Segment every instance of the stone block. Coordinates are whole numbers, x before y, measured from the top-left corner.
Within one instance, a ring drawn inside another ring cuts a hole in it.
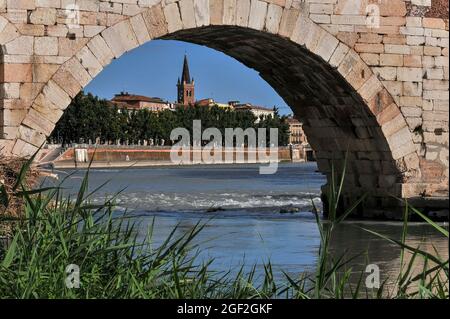
[[[407,36],[406,39],[406,44],[412,46],[422,45],[425,44],[426,38],[423,36]]]
[[[32,64],[0,64],[0,80],[7,82],[32,82]]]
[[[35,0],[6,0],[6,7],[9,9],[21,9],[32,10],[36,9],[36,5]]]
[[[362,33],[358,39],[359,44],[360,43],[366,43],[375,44],[382,43],[383,38],[382,36],[378,34],[368,33]]]
[[[1,125],[8,126],[19,126],[23,119],[27,113],[27,109],[4,109],[2,110],[3,114],[3,124]]]
[[[76,55],[76,56],[83,67],[88,71],[89,75],[93,78],[97,75],[103,70],[103,66],[101,64],[90,50],[88,47],[83,47]]]
[[[423,70],[420,68],[416,68],[398,67],[397,70],[397,79],[400,81],[405,81],[422,82],[423,78]]]
[[[69,38],[60,38],[62,37],[58,38],[58,55],[60,56],[71,57],[77,52],[84,46],[85,46],[88,40],[87,38],[77,38],[73,39]]]
[[[147,27],[149,33],[151,38],[155,38],[164,35],[168,32],[167,25],[161,5],[155,5],[148,10],[143,13],[143,17]]]
[[[86,25],[83,27],[84,37],[89,38],[91,38],[103,31],[106,27],[104,26],[100,26]],[[147,28],[144,25],[145,29]]]
[[[101,35],[97,35],[88,42],[87,46],[95,56],[102,66],[106,66],[111,62],[114,57],[113,53]]]
[[[333,54],[330,59],[329,62],[330,65],[336,68],[339,66],[344,59],[348,52],[349,52],[350,48],[346,45],[344,43],[340,42],[339,44],[333,53]]]
[[[60,66],[56,64],[38,63],[37,64],[33,64],[32,70],[33,78],[33,82],[38,83],[45,83],[49,80],[59,67]]]
[[[123,9],[123,5],[122,3],[114,2],[100,2],[100,4],[99,11],[102,12],[110,13],[121,14]]]
[[[143,9],[137,5],[133,3],[134,4],[123,4],[122,14],[128,16],[133,16],[137,15],[143,11]]]
[[[221,25],[222,23],[224,11],[224,1],[222,0],[209,0],[209,4],[210,8],[209,10],[210,18],[210,24],[213,25]]]
[[[423,84],[423,88],[426,90],[441,90],[446,91],[444,90],[449,90],[449,82],[444,80],[434,80],[424,79]]]
[[[431,68],[435,67],[435,58],[431,56],[423,56],[422,59],[422,66],[425,68]]]
[[[4,54],[19,55],[33,55],[33,49],[34,37],[30,36],[21,36],[9,42],[4,46],[4,50],[3,52]]]
[[[28,82],[26,83],[21,83],[20,88],[20,98],[19,102],[21,105],[20,107],[23,107],[28,108],[31,104],[32,102],[41,91],[44,85],[45,84],[41,83]],[[19,106],[15,106],[15,108],[17,107],[18,108]]]
[[[255,0],[251,0],[249,19],[248,27],[258,30],[262,30],[265,24],[266,17],[267,11],[267,3],[263,1]]]
[[[249,16],[250,12],[250,0],[236,0],[236,25],[238,26],[247,27],[248,25]]]
[[[318,38],[312,38],[318,42],[311,43],[311,41],[306,42],[307,48],[308,48],[314,53],[321,57],[324,61],[329,61],[333,53],[337,47],[339,43],[339,41],[333,36],[327,32],[323,31],[321,36]]]
[[[446,29],[446,25],[445,20],[437,18],[432,18],[424,17],[422,23],[424,28],[439,29],[445,30]]]
[[[61,69],[57,71],[52,79],[59,87],[63,88],[64,91],[72,98],[73,98],[80,92],[82,88],[78,81],[72,76],[72,74],[63,68],[61,68]]]
[[[273,4],[269,4],[268,9],[266,20],[265,29],[269,32],[274,34],[278,33],[281,19],[283,11],[282,7]]]
[[[309,44],[308,50],[310,50],[316,46],[315,43],[327,32],[321,28],[316,25],[309,19],[303,15],[299,15],[292,31],[290,31],[291,36],[291,40],[301,45],[307,46],[305,45]],[[281,27],[283,24],[283,18],[282,16]],[[282,30],[280,26],[280,32]]]
[[[402,17],[406,16],[407,13],[406,4],[404,0],[379,0],[378,3],[380,15],[386,17]]]
[[[411,54],[411,47],[407,45],[389,44],[385,44],[385,53],[394,54]]]
[[[383,84],[388,91],[392,96],[399,96],[403,94],[403,87],[402,82],[392,81],[382,81]]]
[[[34,53],[37,55],[45,55],[49,56],[54,55],[58,55],[58,39],[55,37],[50,37],[46,36],[48,37],[36,37],[34,41]]]
[[[358,92],[362,98],[366,101],[368,101],[372,99],[383,87],[377,76],[374,74],[366,81],[358,91]]]
[[[55,8],[37,8],[37,9],[31,12],[30,17],[29,19],[32,24],[41,25],[54,25],[56,24],[57,12]]]
[[[168,32],[171,33],[179,30],[183,28],[183,26],[180,15],[180,11],[178,8],[178,4],[176,3],[172,3],[168,5],[167,5],[163,8],[165,19],[167,22],[168,28]]]
[[[395,54],[381,54],[380,57],[380,65],[383,66],[403,66],[403,55]]]
[[[0,155],[9,156],[11,155],[12,149],[14,144],[14,140],[0,139]],[[2,137],[5,138],[5,137],[6,136]]]
[[[443,80],[444,78],[444,72],[443,68],[427,68],[425,72],[425,76],[427,79],[436,80]]]
[[[53,37],[66,37],[68,33],[68,28],[66,27],[68,26],[56,24],[58,25],[47,26],[47,35]]]
[[[80,62],[77,57],[74,57],[66,62],[63,66],[63,70],[70,72],[73,77],[77,80],[81,87],[85,87],[92,79],[90,75]]]
[[[24,125],[22,125],[18,127],[18,137],[22,140],[26,141],[31,144],[37,147],[41,147],[44,143],[46,139],[46,135],[41,132],[37,130]]]
[[[425,99],[448,100],[449,100],[449,93],[448,91],[440,90],[424,90],[423,93],[423,98]]]
[[[13,155],[28,158],[30,157],[38,151],[38,147],[27,142],[21,139],[17,139],[15,143],[14,144],[11,154]]]
[[[101,34],[113,53],[116,58],[120,57],[124,53],[131,50],[139,45],[135,35],[129,22],[130,21],[122,21],[117,24],[103,31]]]
[[[50,135],[54,128],[54,123],[49,120],[45,115],[39,112],[32,108],[30,108],[27,114],[22,123],[26,126],[30,128],[47,136]],[[37,145],[35,146],[39,146],[41,145]],[[61,114],[62,116],[62,111]]]
[[[56,108],[52,108],[47,105],[42,104],[38,104],[34,103],[31,109],[41,114],[41,115],[52,123],[56,124],[63,114],[63,110]],[[53,129],[52,127],[50,132],[50,134]]]
[[[141,45],[151,40],[150,35],[145,24],[145,22],[142,15],[138,14],[130,19],[130,23],[138,41]]]
[[[14,83],[8,82],[10,83],[0,83],[0,98],[9,99],[19,99],[20,97],[20,83]]]
[[[210,25],[210,11],[209,0],[194,0],[194,9],[196,24],[198,27]]]
[[[401,96],[399,102],[397,103],[401,106],[414,107],[421,108],[423,104],[423,100],[421,97],[407,96]]]
[[[361,58],[367,65],[372,66],[379,66],[380,64],[380,56],[379,54],[367,53],[361,53],[360,56]]]
[[[403,94],[406,96],[416,96],[414,97],[422,96],[422,90],[423,86],[421,82],[403,82]]]
[[[223,24],[228,25],[236,25],[237,23],[236,18],[237,14],[236,10],[237,6],[237,0],[223,0],[223,16],[222,20]]]
[[[404,56],[403,57],[403,65],[406,67],[422,67],[422,56],[418,55],[406,55]]]
[[[354,50],[350,50],[338,68],[338,70],[345,79],[352,85],[355,90],[357,90],[370,78],[372,74],[370,70],[367,66],[358,55]]]
[[[15,26],[22,35],[35,36],[44,36],[45,32],[45,26],[43,25],[22,24],[21,24],[15,24]]]
[[[196,26],[194,7],[194,3],[193,0],[183,0],[179,2],[179,5],[183,27],[185,29],[195,28]]]
[[[58,85],[53,81],[51,79],[44,87],[42,92],[46,99],[47,99],[54,105],[58,108],[60,109],[64,109],[70,104],[71,100],[70,96]]]
[[[380,44],[359,43],[358,43],[356,43],[354,47],[354,48],[356,52],[375,53],[383,53],[384,51],[384,45],[380,43]]]
[[[433,56],[440,56],[441,54],[441,48],[439,47],[426,46],[422,49],[424,50],[424,55]]]

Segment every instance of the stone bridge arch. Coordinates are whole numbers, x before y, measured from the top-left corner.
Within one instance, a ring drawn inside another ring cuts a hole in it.
[[[408,16],[408,0],[307,0],[115,0],[68,0],[69,9],[59,0],[7,0],[0,3],[0,42],[3,51],[0,71],[3,137],[0,141],[3,153],[15,156],[29,156],[46,140],[73,97],[113,60],[125,53],[153,39],[175,39],[201,44],[222,51],[254,69],[270,84],[305,123],[305,131],[316,152],[320,171],[329,175],[331,162],[340,163],[348,149],[349,157],[344,206],[364,191],[372,195],[365,204],[366,209],[391,208],[399,204],[387,194],[405,198],[432,198],[448,196],[448,120],[448,74],[448,64],[443,61],[448,55],[448,20]],[[367,7],[377,2],[379,25],[374,26],[367,16]],[[433,60],[433,68],[427,68],[424,61],[431,65],[430,56]]]

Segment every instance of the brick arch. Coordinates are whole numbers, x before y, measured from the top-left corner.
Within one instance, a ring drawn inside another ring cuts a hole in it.
[[[369,191],[376,195],[385,196],[386,192],[403,197],[405,183],[420,179],[419,157],[413,142],[413,136],[397,104],[372,70],[354,50],[309,18],[307,10],[302,6],[295,8],[276,4],[280,1],[248,1],[248,6],[241,7],[245,1],[199,0],[181,0],[163,5],[157,4],[135,15],[128,17],[106,28],[85,43],[57,69],[33,100],[27,113],[20,124],[12,151],[13,155],[30,155],[45,141],[73,97],[113,60],[125,53],[153,39],[177,39],[205,45],[224,52],[260,72],[261,76],[278,91],[297,115],[305,121],[305,129],[312,145],[318,153],[320,171],[329,173],[331,161],[339,161],[346,150],[350,151],[350,166],[348,182],[355,194],[356,190]],[[373,202],[373,206],[389,204]]]

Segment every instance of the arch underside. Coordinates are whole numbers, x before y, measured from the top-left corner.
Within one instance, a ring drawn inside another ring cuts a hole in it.
[[[381,128],[367,105],[358,94],[337,71],[319,57],[311,53],[303,47],[284,38],[276,37],[266,33],[244,28],[208,26],[200,29],[180,31],[160,38],[186,41],[207,46],[222,52],[236,59],[245,65],[259,72],[261,77],[270,84],[292,109],[294,113],[304,124],[304,129],[310,143],[316,153],[319,169],[323,173],[329,175],[334,164],[337,174],[346,164],[346,189],[356,197],[367,191],[373,195],[386,196],[386,194],[399,195],[402,178]],[[347,163],[343,162],[347,154]]]

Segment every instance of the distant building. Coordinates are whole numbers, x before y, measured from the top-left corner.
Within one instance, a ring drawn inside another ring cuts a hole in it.
[[[165,110],[170,109],[174,106],[172,104],[157,97],[150,97],[139,95],[130,94],[127,92],[121,92],[120,94],[116,94],[111,101],[113,104],[120,108],[124,108],[130,110],[135,110],[146,109],[155,112],[159,112]]]
[[[193,106],[195,103],[195,84],[194,79],[190,77],[189,67],[187,57],[185,54],[184,58],[182,74],[181,78],[182,79],[178,78],[177,87],[177,102],[179,105],[188,106],[188,105]]]
[[[286,120],[289,126],[289,143],[291,146],[300,148],[301,153],[300,157],[307,161],[314,161],[315,157],[314,152],[309,143],[303,129],[303,123],[292,117],[290,117]]]
[[[260,106],[253,105],[249,103],[241,104],[240,103],[235,101],[236,102],[230,102],[230,103],[233,107],[235,111],[249,111],[253,113],[258,119],[257,121],[259,121],[260,116],[269,116],[269,115],[273,117],[275,113],[274,109],[267,108]]]
[[[300,145],[303,143],[308,143],[305,135],[303,129],[303,124],[295,118],[290,117],[286,120],[289,126],[289,144],[296,145]]]
[[[220,108],[227,109],[227,108],[230,109],[234,108],[229,104],[227,103],[221,103],[216,101],[212,98],[208,98],[200,100],[199,100],[195,102],[196,107],[197,106],[204,107],[211,107],[216,106]]]

